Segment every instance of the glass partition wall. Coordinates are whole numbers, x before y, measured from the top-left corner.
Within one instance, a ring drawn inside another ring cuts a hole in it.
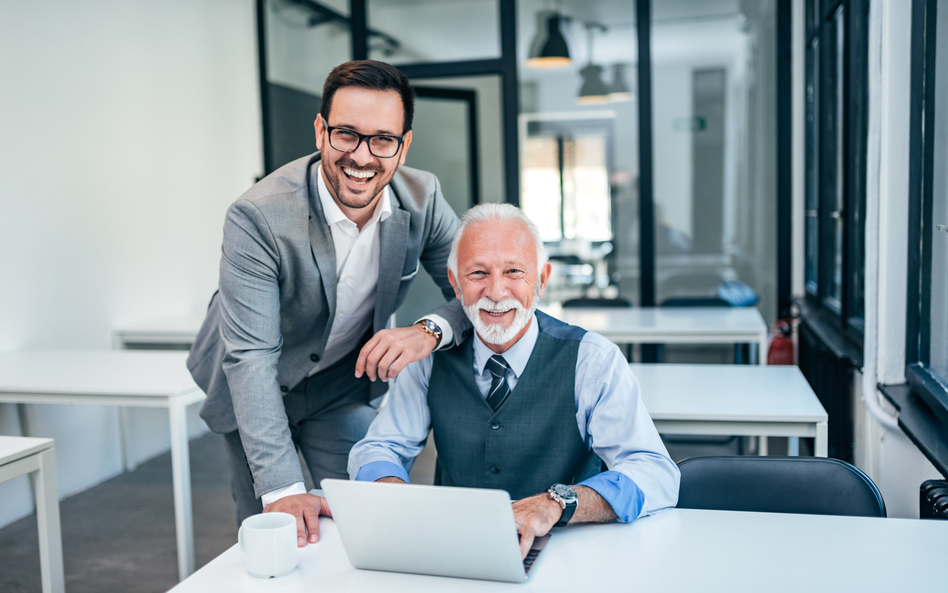
[[[357,56],[383,60],[401,67],[418,89],[415,130],[407,165],[437,173],[448,201],[459,214],[482,200],[518,203],[538,224],[555,266],[548,302],[579,297],[622,299],[634,305],[659,305],[677,299],[719,299],[722,293],[735,304],[755,303],[769,323],[777,316],[777,276],[790,273],[777,259],[777,5],[785,0],[448,0],[259,0],[266,171],[315,150],[311,126],[319,107],[322,84],[331,67]],[[429,278],[422,278],[397,321],[408,324],[439,298]],[[647,68],[640,72],[638,55],[645,46]],[[642,105],[642,84],[651,105]]]

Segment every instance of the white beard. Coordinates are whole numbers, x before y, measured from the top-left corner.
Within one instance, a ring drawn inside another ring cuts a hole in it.
[[[485,296],[475,303],[464,307],[465,313],[471,321],[476,331],[483,341],[495,345],[502,345],[508,343],[528,324],[534,313],[539,295],[535,294],[530,308],[526,308],[516,299],[509,297],[499,302],[495,302]],[[506,327],[501,323],[485,323],[478,311],[483,310],[494,312],[504,312],[512,309],[516,311],[513,321]],[[539,282],[535,292],[539,294]]]

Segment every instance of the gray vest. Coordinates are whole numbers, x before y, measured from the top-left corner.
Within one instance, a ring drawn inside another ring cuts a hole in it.
[[[498,411],[494,412],[478,390],[473,374],[473,336],[459,347],[435,353],[427,397],[438,456],[438,477],[441,484],[451,486],[504,489],[516,500],[545,491],[554,483],[576,484],[600,472],[600,458],[587,448],[580,435],[576,422],[575,373],[579,345],[586,331],[561,322],[538,311],[539,333],[534,350],[516,387]]]

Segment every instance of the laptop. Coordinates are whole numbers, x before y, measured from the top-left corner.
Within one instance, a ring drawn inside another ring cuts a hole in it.
[[[528,571],[550,536],[536,539],[527,559],[522,559],[510,498],[507,491],[439,486],[411,485],[324,479],[321,484],[350,563],[360,569],[519,583],[527,580]]]

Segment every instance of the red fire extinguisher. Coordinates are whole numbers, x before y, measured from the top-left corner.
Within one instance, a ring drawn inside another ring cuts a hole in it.
[[[782,319],[776,322],[773,335],[770,342],[767,357],[767,365],[795,365],[795,349],[793,339],[793,329],[790,320]]]

